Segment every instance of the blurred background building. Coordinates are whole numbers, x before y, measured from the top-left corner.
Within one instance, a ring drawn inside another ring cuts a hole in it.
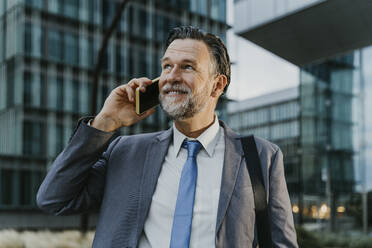
[[[79,117],[89,114],[92,91],[92,76],[98,53],[105,32],[111,23],[121,1],[115,0],[1,0],[0,4],[0,197],[0,228],[53,228],[78,227],[79,218],[73,217],[58,218],[41,214],[35,203],[35,195],[48,167],[67,143]],[[153,79],[160,74],[160,59],[163,53],[165,39],[170,29],[176,26],[191,24],[218,35],[224,40],[228,26],[226,22],[226,0],[201,1],[195,0],[144,0],[142,1],[130,1],[125,10],[120,22],[110,40],[104,58],[103,70],[99,79],[98,110],[113,88],[132,78],[146,76]],[[153,131],[167,128],[169,124],[167,118],[159,111],[139,125],[121,130],[121,134],[128,134]]]
[[[350,228],[350,221],[345,216],[348,210],[345,206],[356,191],[365,192],[371,189],[371,183],[366,179],[372,175],[371,158],[372,154],[371,135],[372,124],[367,107],[371,100],[372,62],[372,35],[370,31],[372,27],[372,2],[360,0],[352,2],[345,0],[334,1],[314,0],[270,0],[266,1],[250,0],[235,0],[234,5],[235,16],[234,30],[237,34],[300,67],[300,80],[298,102],[300,107],[299,120],[299,140],[297,153],[300,161],[296,166],[298,184],[295,190],[290,186],[293,209],[298,223],[309,222],[318,223],[320,228],[323,222],[333,230]],[[259,135],[261,130],[252,130]],[[289,173],[294,170],[288,167]],[[251,123],[244,123],[246,127]]]
[[[241,101],[237,101],[229,102],[227,106],[228,114],[228,123],[231,128],[243,135],[248,135],[253,134],[271,141],[278,145],[281,149],[284,155],[286,178],[288,188],[291,194],[292,202],[297,200],[296,196],[299,194],[298,189],[298,169],[300,162],[299,146],[300,138],[300,115],[299,92],[298,87],[286,89]]]

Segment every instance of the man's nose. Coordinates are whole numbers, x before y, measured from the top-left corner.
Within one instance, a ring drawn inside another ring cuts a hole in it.
[[[174,65],[172,69],[169,73],[167,78],[169,82],[180,81],[181,79],[181,71],[179,66],[178,65]]]

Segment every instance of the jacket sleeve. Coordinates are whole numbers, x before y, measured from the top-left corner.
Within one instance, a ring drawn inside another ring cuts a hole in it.
[[[272,237],[274,245],[274,247],[287,248],[298,247],[296,233],[293,218],[292,209],[285,179],[283,160],[283,155],[280,149],[277,149],[276,153],[272,156],[271,165],[269,169],[269,183],[270,181],[269,190],[269,215],[271,218]]]
[[[37,195],[37,205],[44,211],[57,215],[78,214],[94,208],[98,208],[102,200],[104,188],[106,167],[110,154],[114,147],[119,142],[120,136],[109,145],[110,141],[113,136],[114,132],[104,132],[89,126],[81,118],[74,133],[65,149],[57,156],[39,189]]]

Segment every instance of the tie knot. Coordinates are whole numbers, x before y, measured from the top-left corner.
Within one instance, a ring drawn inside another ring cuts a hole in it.
[[[200,150],[202,146],[200,142],[196,140],[189,141],[185,140],[182,145],[182,147],[186,148],[188,151],[188,157],[196,157],[197,154]]]

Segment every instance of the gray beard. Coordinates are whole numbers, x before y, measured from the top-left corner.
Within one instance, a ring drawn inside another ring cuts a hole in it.
[[[202,96],[204,93],[204,91],[198,94],[193,95],[190,89],[184,86],[178,84],[173,86],[168,85],[164,86],[159,96],[159,100],[162,108],[167,115],[174,120],[182,120],[193,117],[196,114],[203,110],[206,105],[206,103],[202,101]],[[188,92],[185,100],[181,102],[176,102],[174,97],[168,96],[163,92],[170,89],[180,90]]]

